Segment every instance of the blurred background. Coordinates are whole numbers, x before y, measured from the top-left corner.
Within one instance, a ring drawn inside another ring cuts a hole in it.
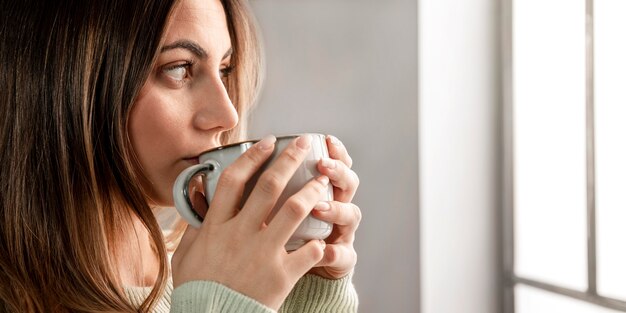
[[[268,70],[262,97],[251,121],[251,137],[306,132],[332,134],[345,142],[362,183],[354,201],[364,214],[355,245],[360,256],[354,280],[360,299],[360,312],[489,313],[536,313],[559,312],[590,313],[626,312],[626,255],[622,239],[626,237],[626,148],[622,138],[626,131],[626,45],[622,33],[626,26],[626,1],[622,0],[301,0],[251,0],[264,38]]]
[[[260,0],[251,2],[264,38],[267,63],[266,81],[259,105],[252,115],[250,134],[254,137],[306,132],[316,132],[335,135],[344,143],[354,161],[353,168],[362,182],[353,202],[361,208],[364,217],[358,231],[355,244],[359,259],[354,280],[360,296],[360,312],[415,312],[418,305],[419,268],[418,263],[419,229],[418,225],[417,102],[417,3],[411,0],[375,1],[347,1],[327,0],[305,1],[281,0]]]

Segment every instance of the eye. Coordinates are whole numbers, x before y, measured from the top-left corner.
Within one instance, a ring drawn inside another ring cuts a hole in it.
[[[181,84],[185,82],[190,76],[191,68],[194,63],[187,61],[185,63],[172,65],[173,66],[167,66],[162,69],[162,71],[168,78],[172,80],[176,83]]]
[[[226,80],[233,71],[235,66],[229,65],[224,68],[220,69],[220,77],[222,80]]]

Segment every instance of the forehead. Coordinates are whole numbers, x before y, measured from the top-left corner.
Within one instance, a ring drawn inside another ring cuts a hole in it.
[[[226,17],[222,4],[219,0],[182,0],[175,10],[171,19],[165,35],[165,44],[171,43],[181,39],[187,39],[192,40],[198,43],[212,55],[216,53],[221,55],[231,46]]]

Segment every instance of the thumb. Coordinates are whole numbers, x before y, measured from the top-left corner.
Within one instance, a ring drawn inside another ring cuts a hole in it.
[[[321,261],[324,255],[324,251],[326,244],[323,240],[312,240],[307,243],[295,251],[291,252],[288,257],[286,264],[286,269],[291,273],[297,275],[300,277],[304,275],[320,261]]]

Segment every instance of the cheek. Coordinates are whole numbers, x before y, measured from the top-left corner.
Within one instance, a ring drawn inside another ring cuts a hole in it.
[[[150,181],[150,184],[159,189],[158,182],[162,182],[169,179],[169,175],[168,171],[181,156],[178,146],[181,141],[180,139],[183,132],[182,125],[184,125],[184,116],[181,110],[175,110],[175,106],[165,99],[157,97],[142,97],[135,104],[130,116],[129,127],[130,136],[133,147],[138,157],[144,173]]]

